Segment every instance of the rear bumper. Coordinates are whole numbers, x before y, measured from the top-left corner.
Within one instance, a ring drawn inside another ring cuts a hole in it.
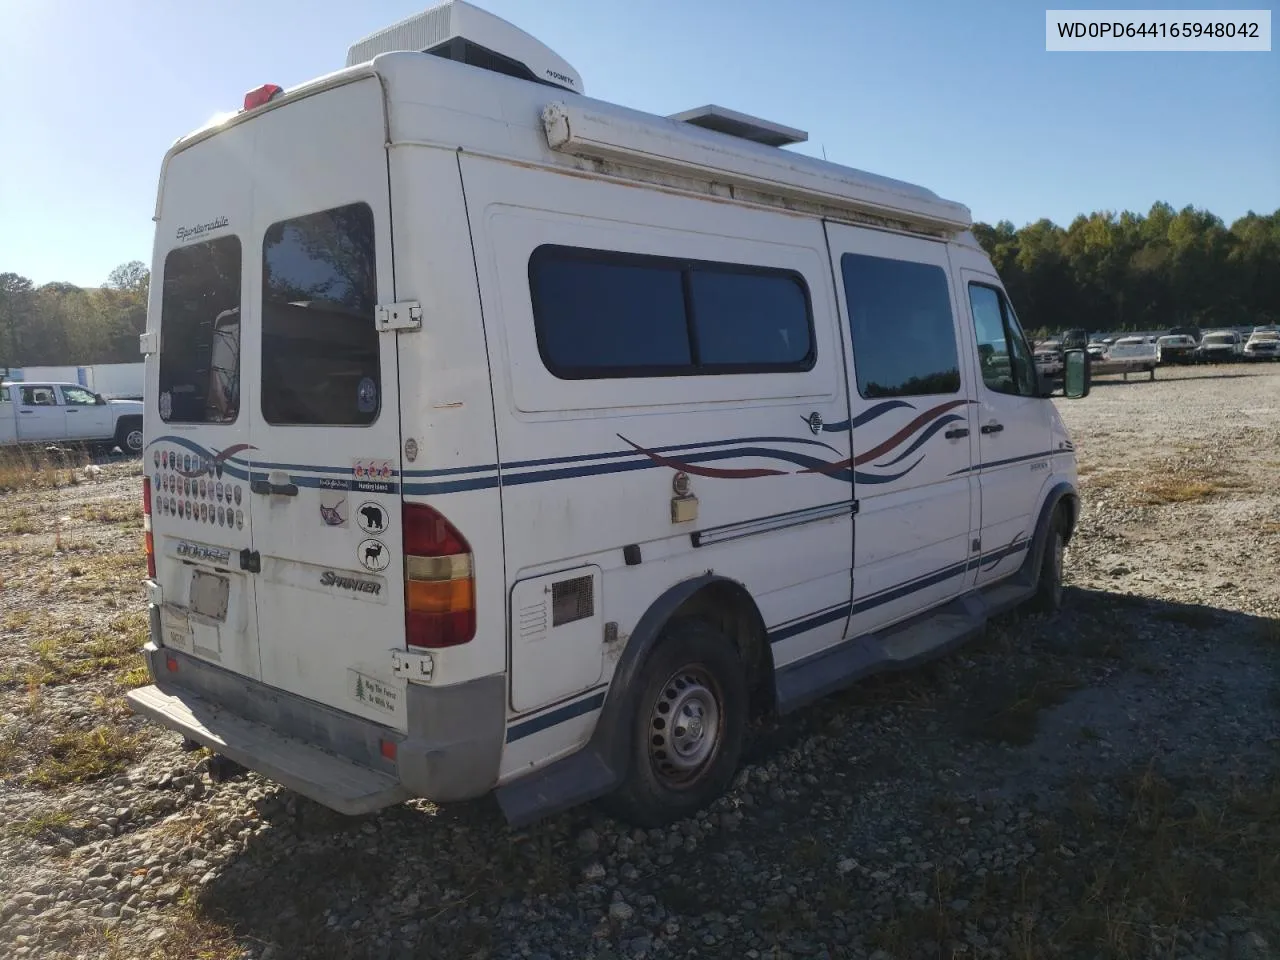
[[[264,776],[343,814],[367,813],[418,796],[442,803],[482,796],[495,786],[505,737],[505,682],[501,674],[439,689],[409,682],[406,689],[407,729],[406,733],[294,695],[157,644],[154,638],[143,650],[154,685],[129,692],[126,698],[134,710]],[[395,760],[382,754],[383,741],[395,743]]]

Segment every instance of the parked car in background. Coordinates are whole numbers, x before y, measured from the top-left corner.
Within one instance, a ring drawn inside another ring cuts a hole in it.
[[[1151,338],[1138,335],[1118,338],[1110,347],[1104,357],[1094,359],[1091,364],[1092,375],[1102,375],[1112,373],[1122,373],[1127,381],[1129,373],[1147,372],[1149,379],[1154,380],[1156,368],[1158,364],[1156,345],[1150,342]]]
[[[1256,328],[1243,347],[1243,357],[1248,360],[1271,360],[1280,359],[1280,329],[1274,328]]]
[[[1087,345],[1086,350],[1090,357],[1097,359],[1104,356],[1109,346],[1108,342],[1104,340],[1096,340],[1091,342]]]
[[[143,442],[143,405],[141,401],[109,400],[78,384],[46,381],[24,381],[0,384],[0,446],[38,444],[80,444],[110,449],[117,446],[126,454],[140,454]]]
[[[1063,347],[1061,342],[1057,340],[1047,340],[1039,343],[1034,347],[1033,358],[1036,369],[1043,375],[1056,378],[1061,374],[1063,367]]]
[[[1198,344],[1190,335],[1180,334],[1160,336],[1156,341],[1157,351],[1157,361],[1161,364],[1172,364],[1191,363],[1196,361]]]
[[[1205,334],[1199,346],[1199,352],[1201,360],[1212,363],[1229,362],[1235,362],[1243,356],[1243,341],[1239,333],[1231,330],[1217,330]]]

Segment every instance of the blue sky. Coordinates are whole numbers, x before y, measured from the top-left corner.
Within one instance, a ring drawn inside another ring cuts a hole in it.
[[[969,205],[978,220],[1024,223],[1046,216],[1064,225],[1076,214],[1101,209],[1145,211],[1156,200],[1207,207],[1225,219],[1280,208],[1280,52],[1229,54],[1046,53],[1043,5],[1016,0],[981,2],[814,0],[478,0],[479,4],[537,36],[578,68],[590,95],[665,115],[711,102],[808,130],[811,142],[796,148],[844,164],[919,183]],[[204,5],[155,0],[0,0],[0,226],[0,272],[15,271],[39,283],[57,280],[96,285],[121,261],[150,259],[154,196],[161,157],[174,139],[240,103],[245,91],[268,81],[288,87],[342,66],[350,42],[431,4],[431,0],[225,0]],[[1162,3],[1161,8],[1237,8],[1248,4]],[[1057,2],[1053,9],[1104,6]]]

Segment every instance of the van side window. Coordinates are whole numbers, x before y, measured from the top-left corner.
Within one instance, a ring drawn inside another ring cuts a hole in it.
[[[807,288],[799,275],[785,270],[545,245],[532,252],[529,265],[530,289],[539,351],[548,370],[560,379],[705,375],[811,369],[814,362],[812,318]]]
[[[848,308],[850,332],[858,390],[863,399],[957,393],[961,389],[956,333],[946,272],[938,265],[847,253],[840,260]]]
[[[1037,378],[1031,352],[1015,315],[1005,296],[997,288],[971,281],[969,285],[969,294],[975,329],[981,374],[986,387],[995,392],[1019,396],[1037,396]]]
[[[159,412],[164,422],[187,423],[233,423],[239,413],[239,324],[229,328],[220,319],[229,313],[238,317],[241,299],[242,248],[238,237],[227,236],[170,250],[165,259],[161,301],[159,368]]]
[[[275,223],[266,230],[263,246],[262,362],[261,410],[267,423],[279,425],[368,425],[377,418],[380,405],[379,336],[375,328],[376,286],[373,213],[366,203],[358,203]]]

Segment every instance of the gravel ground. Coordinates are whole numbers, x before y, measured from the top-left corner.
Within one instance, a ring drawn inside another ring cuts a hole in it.
[[[923,669],[870,681],[757,732],[733,790],[707,814],[664,831],[634,831],[587,807],[517,832],[507,828],[489,799],[444,810],[414,802],[367,818],[344,819],[252,775],[214,784],[205,752],[183,753],[177,738],[130,716],[119,695],[140,677],[134,647],[142,632],[136,465],[112,465],[72,486],[0,497],[0,952],[11,957],[237,957],[732,958],[1270,957],[1280,955],[1280,581],[1274,575],[1280,555],[1280,366],[1161,371],[1156,382],[1099,381],[1089,399],[1057,402],[1077,442],[1086,510],[1067,558],[1067,610],[1054,617],[1010,614],[964,651]]]

